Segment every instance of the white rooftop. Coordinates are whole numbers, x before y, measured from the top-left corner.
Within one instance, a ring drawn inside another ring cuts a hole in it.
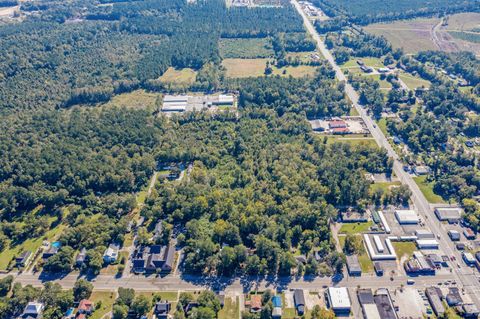
[[[190,96],[184,95],[165,95],[163,101],[164,102],[187,102],[189,97]]]
[[[351,306],[350,299],[347,288],[345,287],[329,287],[328,289],[328,293],[330,304],[333,310],[338,309],[349,309]]]
[[[381,319],[377,306],[374,302],[373,304],[366,304],[362,305],[364,311],[364,315],[365,319]]]
[[[395,210],[395,215],[399,223],[418,223],[419,219],[417,213],[413,210]]]

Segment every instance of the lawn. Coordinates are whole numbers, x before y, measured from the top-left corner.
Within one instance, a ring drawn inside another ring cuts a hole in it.
[[[385,118],[381,118],[381,119],[377,121],[377,124],[380,129],[382,132],[386,137],[388,136],[387,121]]]
[[[93,314],[88,318],[91,319],[100,319],[112,310],[113,305],[116,298],[116,296],[115,292],[95,291],[94,291],[89,299],[95,303],[95,307],[99,307],[97,306],[100,305],[100,308],[96,309]]]
[[[381,80],[380,78],[380,74],[372,74],[374,75],[368,74],[362,74],[365,76],[372,78],[378,82],[379,82],[380,86],[380,89],[386,89],[390,90],[392,88],[392,84],[389,82],[385,80]]]
[[[433,188],[433,182],[429,182],[426,180],[428,176],[419,176],[413,178],[416,183],[419,187],[423,194],[430,203],[445,203],[445,200],[440,196],[434,193]]]
[[[153,109],[155,106],[155,102],[159,94],[157,93],[151,93],[144,90],[136,90],[134,91],[113,96],[111,100],[103,105],[106,106],[114,106],[131,108],[142,109]]]
[[[359,65],[357,64],[357,60],[361,60],[366,64],[364,65],[372,67],[376,68],[380,68],[385,67],[381,59],[372,57],[371,58],[367,57],[365,58],[353,58],[348,61],[342,65],[341,64],[341,68],[359,68]]]
[[[227,38],[225,39],[220,39],[219,43],[219,47],[220,55],[224,58],[265,58],[272,57],[274,53],[269,38]]]
[[[263,58],[259,59],[223,59],[222,64],[226,69],[226,76],[230,78],[235,78],[256,77],[263,76],[265,71],[266,64],[269,59]]]
[[[339,231],[339,234],[356,234],[366,232],[370,229],[369,228],[374,224],[370,221],[362,223],[350,223],[342,224],[342,225]]]
[[[399,186],[402,184],[398,181],[394,181],[396,182],[377,182],[370,185],[370,192],[372,193],[376,191],[377,189],[381,189],[385,192],[386,192],[390,189],[395,186]]]
[[[231,298],[226,298],[224,303],[224,307],[220,311],[218,314],[218,319],[226,319],[239,318],[240,308],[240,304],[239,297],[236,297],[235,301]]]
[[[361,134],[359,135],[355,135],[352,134],[348,135],[317,135],[322,138],[327,137],[327,144],[332,144],[336,142],[341,142],[348,143],[352,145],[366,145],[372,147],[378,147],[378,146],[374,138],[373,138],[369,135],[365,136]]]
[[[392,242],[392,244],[395,250],[397,256],[400,260],[403,256],[407,256],[410,257],[414,254],[412,253],[417,250],[416,244],[413,242]]]
[[[431,82],[427,80],[425,80],[419,77],[404,73],[400,73],[399,77],[407,86],[410,90],[414,90],[419,87],[423,86],[427,88],[431,86]]]
[[[374,269],[373,263],[372,261],[365,250],[360,254],[358,255],[358,259],[363,273],[373,273]]]
[[[171,67],[167,69],[167,71],[160,77],[160,81],[164,83],[169,83],[181,85],[190,85],[194,83],[196,79],[197,72],[190,68],[176,69],[172,67]]]
[[[53,241],[61,234],[66,227],[67,226],[63,224],[59,224],[54,228],[46,232],[44,236],[36,238],[32,238],[25,241],[18,245],[9,248],[4,250],[0,255],[0,270],[6,270],[9,264],[12,259],[20,254],[25,251],[31,251],[33,255],[41,246],[44,240]]]

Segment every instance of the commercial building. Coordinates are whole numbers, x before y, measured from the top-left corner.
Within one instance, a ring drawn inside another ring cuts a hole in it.
[[[412,275],[435,275],[435,267],[433,263],[425,256],[419,251],[415,251],[410,259],[405,262],[404,267],[407,274]]]
[[[449,230],[448,233],[449,236],[452,241],[459,241],[461,237],[459,232],[455,230]]]
[[[427,230],[423,229],[419,229],[415,231],[415,236],[419,239],[434,239],[435,237],[435,235],[431,232]]]
[[[450,287],[448,292],[445,298],[446,302],[447,302],[448,306],[452,307],[461,305],[462,303],[463,305],[463,300],[461,296],[459,288],[455,287]]]
[[[346,262],[348,271],[350,276],[361,276],[362,271],[361,268],[357,255],[347,255],[346,258]]]
[[[463,213],[463,211],[461,208],[443,207],[439,207],[435,208],[435,214],[440,221],[447,221],[451,223],[456,223],[460,220]]]
[[[163,100],[162,111],[163,112],[185,112],[186,108],[187,108],[189,96],[183,95],[165,95]]]
[[[342,314],[349,313],[351,309],[351,304],[350,299],[347,288],[343,287],[338,288],[336,287],[329,287],[327,290],[327,296],[330,308],[337,314]]]
[[[442,302],[442,295],[441,290],[437,287],[428,287],[426,290],[426,295],[429,301],[433,311],[437,317],[443,316],[445,312],[445,310],[444,306]]]
[[[175,253],[175,248],[173,244],[167,245],[161,245],[141,246],[137,248],[134,252],[132,256],[132,271],[136,273],[170,272],[173,268],[174,259]]]
[[[476,236],[476,235],[472,229],[470,228],[465,228],[463,232],[465,237],[469,240],[475,240]]]
[[[371,260],[375,261],[382,260],[396,260],[396,254],[393,246],[389,238],[380,237],[379,235],[373,235],[375,243],[374,245],[369,234],[364,234],[364,241]]]
[[[378,215],[382,225],[386,233],[389,234],[391,233],[391,230],[385,217],[382,211],[378,211]]]
[[[387,289],[378,289],[374,297],[375,303],[377,307],[378,311],[380,315],[380,318],[385,319],[398,319],[398,317],[395,310],[389,293]]]
[[[462,306],[462,310],[464,318],[468,319],[473,318],[477,319],[480,313],[480,312],[475,304],[465,304]]]
[[[218,97],[218,99],[213,101],[212,102],[213,105],[226,106],[233,106],[234,102],[234,96],[229,94],[220,94]]]
[[[416,212],[412,210],[395,210],[395,216],[399,224],[418,224],[419,220],[418,216]]]
[[[438,241],[434,239],[418,239],[417,241],[416,239],[417,248],[420,249],[438,249],[439,245]]]
[[[357,292],[358,299],[361,306],[363,315],[365,319],[381,319],[377,306],[375,303],[374,297],[371,289],[359,289]]]
[[[471,253],[467,252],[462,252],[462,257],[466,264],[471,265],[473,265],[474,264],[476,260],[474,256]]]

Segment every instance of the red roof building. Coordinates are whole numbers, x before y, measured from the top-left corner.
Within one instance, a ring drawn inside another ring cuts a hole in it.
[[[84,299],[80,301],[78,308],[78,314],[90,314],[92,313],[94,309],[94,303],[86,299]],[[78,319],[81,316],[77,316]]]
[[[329,122],[329,127],[330,129],[339,128],[347,128],[347,123],[345,121],[341,120],[333,120]]]
[[[331,130],[332,134],[345,134],[349,133],[349,129],[345,127],[346,128],[342,127],[335,127],[337,128],[332,128]]]

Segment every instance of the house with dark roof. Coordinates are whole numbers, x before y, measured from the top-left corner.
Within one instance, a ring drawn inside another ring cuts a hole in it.
[[[47,259],[58,253],[59,249],[59,247],[55,246],[51,246],[49,249],[42,254],[42,259],[46,260]]]
[[[167,246],[158,245],[144,246],[138,247],[135,251],[132,256],[132,271],[136,273],[151,273],[160,271],[161,272],[168,272],[172,271],[174,262],[175,252],[175,246],[171,244]]]
[[[30,251],[26,251],[22,253],[22,254],[15,258],[16,266],[19,267],[25,267],[28,263],[29,262],[32,255],[32,252]]]
[[[295,307],[297,311],[297,314],[301,316],[305,313],[305,298],[303,289],[295,289],[294,292],[294,299]]]
[[[160,319],[167,319],[170,311],[171,309],[171,303],[167,301],[160,301],[155,304],[153,313],[154,313],[155,318]]]
[[[20,319],[41,319],[43,316],[44,305],[43,303],[35,302],[29,302],[25,307],[23,313],[17,318]]]

